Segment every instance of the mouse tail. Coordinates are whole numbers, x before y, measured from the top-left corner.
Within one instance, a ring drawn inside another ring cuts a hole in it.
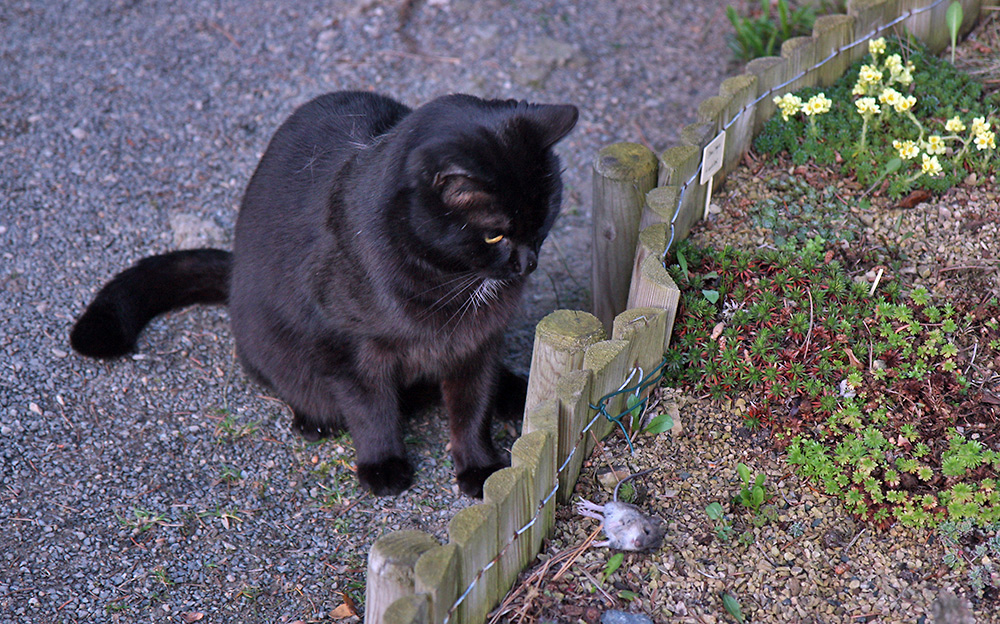
[[[208,304],[227,303],[232,254],[227,251],[212,249],[192,249],[172,252],[143,258],[105,284],[75,324],[70,335],[70,343],[76,351],[86,356],[105,359],[119,357],[133,350],[140,332],[154,317],[170,310],[200,303]]]

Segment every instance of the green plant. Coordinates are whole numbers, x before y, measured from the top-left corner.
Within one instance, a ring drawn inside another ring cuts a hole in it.
[[[784,41],[790,38],[810,34],[815,18],[815,11],[807,4],[794,9],[790,8],[787,0],[778,0],[775,7],[776,15],[772,17],[770,0],[761,0],[758,15],[751,17],[741,17],[733,6],[728,6],[726,10],[727,16],[734,29],[734,33],[728,38],[727,43],[737,59],[741,61],[747,61],[760,57],[776,55]]]
[[[741,609],[741,607],[737,599],[730,592],[724,592],[721,596],[722,602],[725,609],[737,622],[741,624],[746,621]]]
[[[714,523],[714,533],[717,539],[724,542],[728,542],[731,538],[734,529],[732,525],[726,517],[722,505],[717,502],[711,502],[704,510],[706,514]]]
[[[933,526],[944,520],[969,518],[980,526],[1000,521],[1000,496],[994,484],[1000,475],[1000,453],[980,441],[992,438],[997,426],[987,410],[976,411],[975,389],[959,372],[972,349],[962,336],[974,337],[981,345],[1000,336],[1000,303],[988,302],[971,314],[949,302],[939,306],[925,288],[906,291],[889,283],[872,297],[866,283],[858,289],[822,241],[812,240],[800,245],[790,241],[776,250],[702,249],[683,242],[678,245],[687,260],[688,280],[676,266],[669,269],[681,290],[681,307],[666,364],[666,383],[721,397],[744,392],[750,407],[741,417],[767,427],[795,470],[829,494],[841,498],[850,512],[881,527],[896,522],[914,526]],[[734,502],[750,509],[763,508],[764,482],[745,467],[737,468],[742,487]],[[714,272],[719,291],[725,294],[716,305],[708,305],[692,278]],[[719,539],[732,537],[719,504],[705,510],[716,522]],[[723,318],[724,331],[713,331]]]
[[[781,113],[770,120],[754,142],[758,150],[768,153],[787,151],[797,165],[811,160],[822,165],[839,166],[843,174],[855,176],[870,192],[884,185],[888,196],[898,197],[917,187],[940,192],[961,181],[968,169],[985,173],[993,168],[996,153],[995,114],[983,99],[981,84],[913,43],[881,39],[869,40],[869,55],[851,67],[845,75],[825,92],[812,87],[773,98]]]
[[[954,65],[955,61],[955,50],[957,41],[957,37],[959,29],[963,20],[963,9],[960,2],[954,1],[949,6],[946,13],[946,24],[949,32],[951,48],[951,64]]]
[[[765,492],[763,486],[765,480],[765,476],[762,472],[754,477],[750,472],[749,468],[744,463],[738,463],[737,468],[737,473],[743,484],[741,489],[735,498],[737,502],[746,508],[756,512],[758,511],[765,498]]]
[[[610,557],[604,568],[602,579],[602,583],[606,583],[609,577],[620,568],[624,560],[624,554],[620,552]]]

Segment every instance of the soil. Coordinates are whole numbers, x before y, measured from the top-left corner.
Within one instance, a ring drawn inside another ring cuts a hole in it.
[[[611,498],[596,474],[613,465],[626,474],[654,466],[659,470],[642,478],[637,505],[667,521],[666,545],[654,553],[626,553],[619,569],[603,578],[613,551],[591,546],[600,525],[566,507],[558,511],[555,537],[493,615],[493,622],[597,622],[610,608],[648,616],[655,622],[736,622],[723,606],[724,593],[736,599],[747,622],[1000,622],[1000,577],[995,570],[980,593],[973,587],[970,566],[954,569],[945,563],[945,547],[940,534],[895,526],[882,530],[853,519],[842,504],[796,476],[774,448],[766,429],[747,430],[742,417],[750,407],[744,395],[715,400],[664,387],[654,413],[672,411],[679,428],[670,435],[638,436],[633,456],[621,435],[605,439],[585,465],[575,494],[594,502]],[[937,303],[956,302],[970,310],[1000,295],[1000,192],[996,175],[973,178],[939,196],[914,204],[873,195],[871,208],[837,215],[833,227],[853,229],[857,237],[840,249],[853,279],[873,282],[882,267],[882,279],[900,280],[905,290],[924,285]],[[783,157],[766,160],[751,153],[720,189],[707,220],[697,225],[689,237],[696,245],[752,248],[773,245],[776,232],[759,227],[749,209],[756,201],[776,194],[770,180],[795,178],[821,190],[832,185],[844,199],[864,191],[831,171],[809,165],[794,167]],[[987,19],[958,50],[958,66],[980,76],[991,91],[1000,87],[1000,19]],[[740,489],[735,467],[740,461],[765,478],[772,518],[758,523],[728,500]],[[972,382],[987,397],[1000,395],[1000,354],[968,342],[961,351]],[[711,502],[722,502],[734,525],[731,538],[722,540],[704,509]],[[795,233],[816,226],[786,214],[782,231]],[[903,260],[894,274],[878,264],[890,247]],[[1000,406],[984,403],[983,410],[995,428],[1000,422]]]

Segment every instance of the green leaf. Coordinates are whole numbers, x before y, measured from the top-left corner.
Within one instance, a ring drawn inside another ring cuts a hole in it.
[[[727,612],[741,624],[745,622],[745,618],[742,613],[740,605],[736,598],[730,593],[726,592],[722,596],[723,605]]]
[[[894,173],[899,170],[902,166],[902,161],[899,157],[895,157],[887,162],[883,177]]]
[[[664,413],[652,419],[645,429],[645,433],[656,435],[671,430],[674,424],[672,417],[669,413]]]
[[[958,31],[963,21],[963,9],[960,2],[954,0],[946,11],[946,23],[949,32],[951,45],[951,62],[953,66],[955,62],[955,51]]]
[[[685,280],[689,279],[688,264],[685,256],[682,251],[678,249],[676,253],[677,261],[679,265],[684,276]]]
[[[724,513],[722,505],[718,502],[713,502],[705,507],[705,513],[713,520],[719,520],[723,518]]]
[[[751,507],[756,509],[762,504],[764,497],[764,491],[762,487],[756,485],[752,491]]]
[[[719,299],[719,292],[715,290],[704,290],[703,288],[702,293],[706,300],[713,304],[717,303]]]
[[[737,464],[737,472],[739,477],[745,484],[749,485],[750,481],[750,470],[743,462]]]
[[[626,407],[628,411],[628,416],[633,419],[640,415],[642,398],[635,394],[628,394],[626,401]]]
[[[627,590],[622,590],[617,594],[620,598],[626,601],[630,601],[636,599],[639,595],[635,592]]]
[[[624,559],[624,553],[615,553],[608,561],[605,567],[603,578],[603,582],[606,582],[609,576],[615,572],[622,564]]]

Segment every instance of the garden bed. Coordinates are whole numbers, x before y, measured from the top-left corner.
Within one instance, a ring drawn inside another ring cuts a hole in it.
[[[665,547],[652,554],[625,554],[620,567],[606,576],[613,553],[587,546],[598,524],[561,508],[554,535],[539,564],[527,572],[498,614],[497,621],[597,620],[611,607],[648,614],[656,621],[704,622],[735,621],[723,608],[722,595],[729,592],[753,622],[822,621],[926,621],[935,602],[948,591],[969,599],[979,622],[990,622],[999,608],[996,576],[990,576],[989,560],[974,556],[979,544],[997,561],[1000,545],[995,536],[954,524],[921,530],[885,521],[880,528],[823,491],[822,486],[795,475],[771,434],[782,424],[766,421],[754,428],[759,397],[731,392],[664,390],[658,410],[675,410],[680,435],[638,436],[633,457],[621,436],[606,439],[585,467],[576,492],[598,502],[610,498],[593,475],[610,463],[631,472],[656,465],[660,470],[643,477],[637,503],[668,521]],[[989,320],[1000,312],[992,299],[1000,296],[1000,210],[996,179],[989,174],[967,175],[960,185],[940,195],[891,198],[876,188],[862,209],[854,199],[869,189],[830,168],[750,155],[716,195],[713,216],[692,231],[691,244],[719,248],[727,245],[746,250],[776,246],[775,238],[808,240],[817,235],[837,241],[829,250],[853,283],[894,289],[904,296],[923,286],[929,306],[952,306],[959,317],[972,316],[964,330],[954,332],[954,366],[969,382],[967,434],[995,451],[1000,410],[1000,350],[988,346],[1000,336]],[[988,19],[959,50],[959,66],[979,75],[988,90],[997,88],[998,19]],[[766,506],[755,512],[729,501],[741,488],[735,467],[742,461],[753,474],[765,474]],[[725,519],[714,522],[703,510],[712,502],[723,503]]]

